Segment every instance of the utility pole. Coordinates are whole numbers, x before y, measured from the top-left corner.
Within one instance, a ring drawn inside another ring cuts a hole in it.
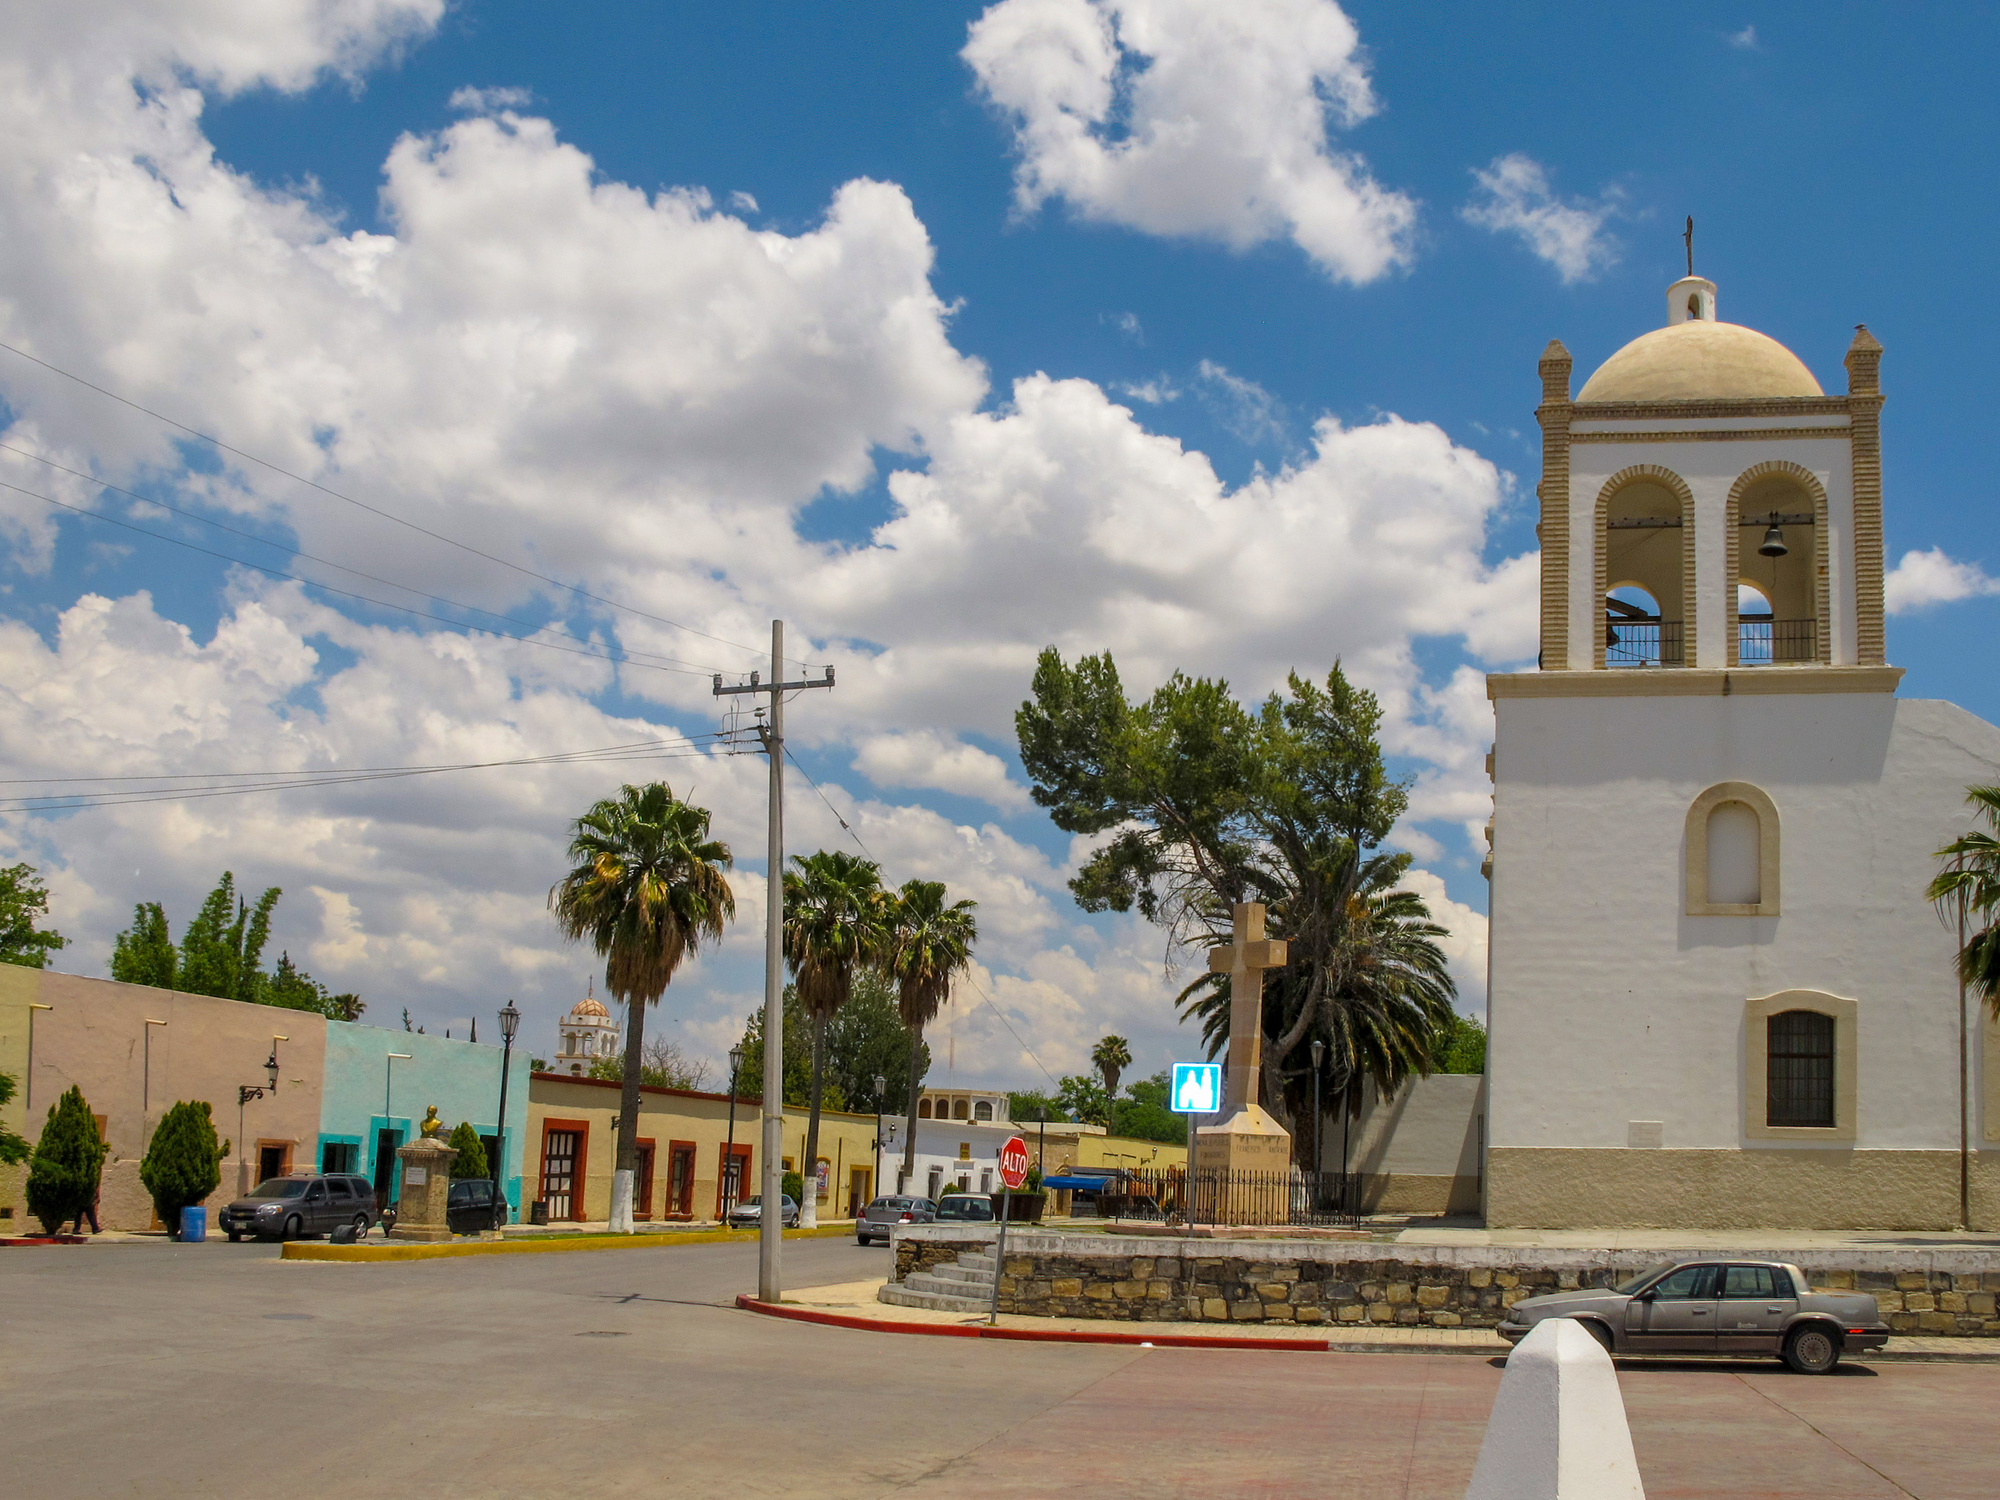
[[[725,687],[719,673],[713,679],[713,695],[768,694],[769,718],[757,731],[769,760],[768,869],[765,1000],[763,1020],[764,1064],[762,1114],[763,1159],[760,1186],[759,1241],[759,1300],[773,1304],[781,1299],[780,1250],[782,1241],[783,1051],[783,822],[784,694],[791,691],[834,687],[834,669],[828,665],[823,679],[784,682],[784,621],[772,621],[771,669],[768,684],[753,672],[749,684]],[[803,1163],[809,1173],[816,1164]]]

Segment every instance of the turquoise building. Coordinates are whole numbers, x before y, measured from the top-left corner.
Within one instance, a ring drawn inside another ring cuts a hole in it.
[[[393,1201],[396,1148],[413,1137],[430,1106],[435,1106],[447,1132],[466,1120],[485,1141],[489,1162],[501,1151],[503,1190],[518,1222],[523,1204],[521,1186],[530,1065],[526,1049],[516,1050],[511,1059],[504,1141],[498,1138],[502,1048],[355,1023],[327,1021],[320,1135],[315,1157],[321,1171],[360,1172],[374,1180],[379,1201]]]

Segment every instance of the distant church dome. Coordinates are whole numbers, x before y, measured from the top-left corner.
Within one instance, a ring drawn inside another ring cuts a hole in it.
[[[1715,319],[1715,285],[1704,278],[1688,277],[1667,290],[1669,325],[1639,336],[1615,353],[1590,377],[1576,397],[1577,401],[1623,403],[1823,396],[1822,388],[1807,367],[1785,346],[1756,330]]]
[[[609,1018],[609,1012],[605,1006],[591,995],[578,1002],[569,1014],[580,1017],[588,1016]]]

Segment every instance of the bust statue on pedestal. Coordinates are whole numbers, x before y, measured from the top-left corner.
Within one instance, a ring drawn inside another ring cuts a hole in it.
[[[421,1123],[419,1140],[397,1148],[399,1183],[397,1219],[389,1238],[425,1242],[449,1241],[453,1236],[447,1218],[451,1164],[458,1153],[441,1138],[442,1123],[438,1118],[436,1105],[431,1105]]]

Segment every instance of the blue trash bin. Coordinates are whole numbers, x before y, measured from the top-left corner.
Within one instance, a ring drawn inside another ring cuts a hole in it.
[[[181,1212],[179,1240],[184,1243],[205,1243],[207,1215],[205,1205],[184,1206]]]

